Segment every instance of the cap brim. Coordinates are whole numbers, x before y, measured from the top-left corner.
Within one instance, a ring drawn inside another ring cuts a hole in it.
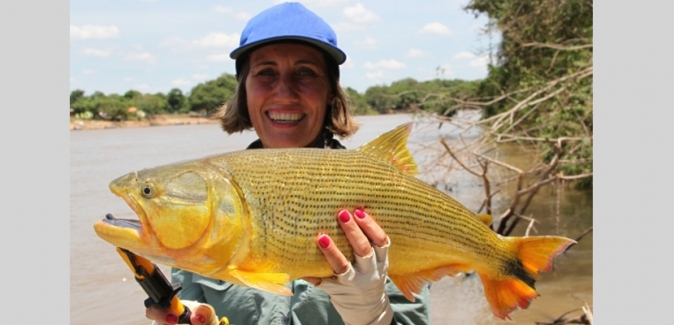
[[[253,48],[263,45],[267,43],[276,42],[282,40],[296,40],[306,42],[311,44],[323,50],[333,57],[338,65],[344,63],[346,59],[346,54],[339,49],[329,44],[312,39],[304,37],[282,36],[284,37],[271,38],[265,39],[261,41],[251,43],[240,47],[234,50],[230,53],[230,58],[235,60],[243,54]]]

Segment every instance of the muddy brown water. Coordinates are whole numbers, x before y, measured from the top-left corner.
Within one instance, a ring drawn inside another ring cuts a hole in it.
[[[252,131],[228,136],[215,124],[207,124],[76,131],[70,131],[70,324],[150,324],[144,316],[143,300],[147,297],[113,247],[96,236],[93,230],[93,223],[111,212],[118,218],[136,218],[130,208],[108,190],[108,184],[112,179],[134,170],[243,149],[257,137]],[[512,314],[513,323],[524,324],[547,321],[592,302],[592,235],[590,234],[570,250],[556,259],[553,271],[543,274],[537,283],[537,289],[540,295],[527,310],[520,310]],[[490,313],[478,276],[459,276],[455,278],[445,278],[431,285],[431,324],[506,324]],[[528,211],[540,221],[531,235],[556,233],[573,238],[592,225],[592,194],[565,189],[561,197],[560,222],[557,222],[555,202],[558,193],[552,188],[545,188]],[[362,126],[357,135],[342,142],[349,148],[354,148],[401,124],[415,119],[412,115],[358,116]],[[450,194],[471,209],[478,209],[483,189],[471,182],[455,178]],[[421,161],[427,158],[422,151],[414,150],[417,144],[436,143],[437,136],[452,126],[445,125],[439,130],[435,127],[416,127],[410,138],[410,146],[414,156]],[[525,223],[517,228],[514,235],[522,235],[527,228]],[[168,275],[168,267],[159,266]]]

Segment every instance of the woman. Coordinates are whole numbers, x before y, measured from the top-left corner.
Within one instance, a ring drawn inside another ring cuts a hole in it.
[[[284,3],[266,10],[250,20],[242,33],[240,46],[229,55],[236,60],[236,68],[239,85],[232,99],[224,107],[220,115],[223,129],[230,134],[254,128],[259,138],[247,149],[270,148],[309,147],[332,149],[345,149],[333,136],[345,137],[353,134],[358,126],[349,113],[345,96],[339,84],[339,65],[345,61],[346,55],[338,48],[334,32],[322,19],[298,3]],[[287,297],[207,278],[189,272],[173,269],[172,274],[173,282],[180,282],[183,288],[178,294],[185,304],[193,310],[191,324],[214,324],[217,316],[226,316],[232,324],[420,324],[429,323],[428,306],[428,287],[410,303],[386,276],[388,247],[390,240],[383,230],[363,211],[357,210],[352,214],[348,211],[339,211],[337,220],[347,236],[356,256],[356,262],[352,265],[326,235],[317,237],[317,245],[333,269],[335,276],[327,279],[311,278],[293,281],[290,286],[294,296]],[[146,316],[158,323],[175,323],[177,317],[155,307],[147,309]]]

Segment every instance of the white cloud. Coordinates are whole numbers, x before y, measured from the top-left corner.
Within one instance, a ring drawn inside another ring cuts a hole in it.
[[[486,55],[484,56],[478,57],[470,61],[469,62],[469,66],[476,67],[486,67],[489,61],[488,55],[487,57]]]
[[[187,79],[180,78],[171,81],[171,85],[176,87],[180,87],[189,86],[192,84],[192,81]]]
[[[232,60],[229,56],[229,54],[213,54],[215,55],[210,55],[206,57],[206,60],[212,62],[223,62],[232,61]]]
[[[341,22],[334,25],[332,25],[333,30],[338,33],[341,32],[348,32],[352,31],[363,30],[364,28],[363,26],[347,22]]]
[[[96,70],[90,69],[86,69],[82,71],[82,73],[88,75],[92,74],[96,74],[99,72]]]
[[[463,51],[454,55],[453,59],[472,59],[476,57],[475,54],[469,52]]]
[[[355,43],[356,46],[361,48],[370,49],[376,49],[378,46],[378,41],[370,37],[366,37],[366,39],[362,41],[358,42]]]
[[[424,55],[423,51],[419,50],[420,49],[411,48],[407,53],[406,55],[409,57],[414,58],[418,57],[422,57]]]
[[[200,39],[193,42],[197,46],[205,48],[235,48],[239,43],[239,34],[233,34],[229,35],[222,33],[212,33]]]
[[[209,79],[209,76],[205,74],[195,74],[191,77],[195,80],[205,80]]]
[[[101,50],[90,48],[88,48],[83,51],[83,52],[85,56],[100,57],[107,57],[110,55],[110,51]]]
[[[374,64],[369,62],[365,63],[364,67],[368,69],[400,69],[405,67],[406,66],[402,63],[398,61],[392,59],[390,60],[382,60]]]
[[[85,40],[86,39],[110,39],[119,37],[119,31],[117,27],[113,25],[108,26],[96,25],[90,25],[76,26],[70,25],[70,38],[73,39]]]
[[[309,7],[325,7],[349,1],[347,0],[305,0],[300,2],[306,6]],[[273,3],[276,4],[287,2],[287,0],[274,0]]]
[[[219,13],[223,13],[227,14],[235,12],[234,11],[232,8],[228,7],[220,6],[216,6],[215,9],[216,12]]]
[[[191,41],[176,37],[167,38],[160,43],[160,47],[169,48],[172,53],[187,53],[196,51],[221,50],[223,49],[228,52],[228,51],[237,47],[239,43],[240,35],[238,34],[211,33],[199,39]]]
[[[384,77],[384,72],[381,70],[380,70],[376,72],[370,72],[366,73],[366,78],[370,80],[375,80],[380,79]]]
[[[221,6],[216,6],[215,8],[215,12],[220,13],[227,14],[231,15],[240,20],[249,20],[252,16],[251,14],[243,11],[236,11],[229,7]]]
[[[346,17],[351,20],[355,22],[362,23],[370,22],[379,20],[379,16],[373,12],[367,9],[362,5],[362,4],[358,3],[354,6],[345,8],[343,12]]]
[[[157,62],[156,58],[151,54],[147,52],[142,52],[140,53],[135,53],[127,55],[124,59],[127,61],[138,62],[153,64]]]
[[[150,90],[151,87],[147,84],[141,84],[139,85],[134,85],[135,90],[142,92],[142,91],[146,91]]]
[[[435,34],[445,36],[450,36],[453,34],[451,30],[449,28],[442,24],[437,22],[433,22],[426,25],[418,32],[422,33]]]

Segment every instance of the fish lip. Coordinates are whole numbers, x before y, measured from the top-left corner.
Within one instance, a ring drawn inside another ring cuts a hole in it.
[[[115,195],[123,199],[134,212],[138,218],[138,220],[134,219],[120,219],[116,218],[109,213],[106,215],[106,219],[103,220],[105,223],[123,228],[128,228],[137,230],[139,237],[143,238],[143,231],[147,221],[144,209],[137,203],[135,199],[128,191],[132,187],[131,185],[121,186],[116,186],[116,180],[109,185],[110,191]],[[138,172],[134,170],[133,174],[134,184],[138,179]],[[130,177],[131,173],[126,175],[119,178]],[[112,219],[107,219],[109,215]]]
[[[142,229],[142,224],[140,220],[128,219],[122,219],[114,217],[111,213],[108,213],[102,221],[107,224],[117,227],[123,228],[132,229],[139,231]]]

